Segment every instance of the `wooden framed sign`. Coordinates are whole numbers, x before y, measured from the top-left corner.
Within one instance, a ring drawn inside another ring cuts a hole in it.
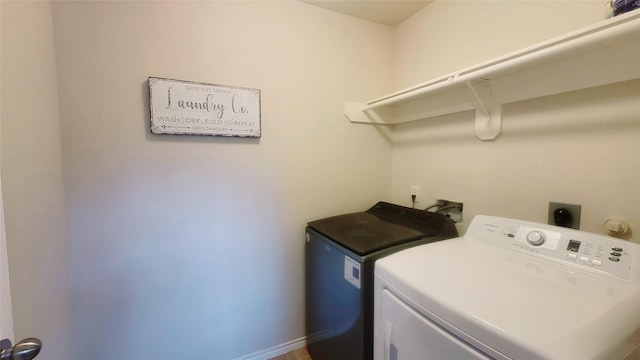
[[[151,128],[152,134],[175,134],[250,137],[261,137],[260,90],[247,88],[224,86],[152,77],[149,77]]]

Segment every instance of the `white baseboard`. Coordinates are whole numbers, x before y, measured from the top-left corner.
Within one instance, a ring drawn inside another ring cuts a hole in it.
[[[302,337],[273,347],[268,349],[263,350],[239,357],[233,360],[267,360],[287,353],[301,348],[305,347],[307,342],[306,337]]]

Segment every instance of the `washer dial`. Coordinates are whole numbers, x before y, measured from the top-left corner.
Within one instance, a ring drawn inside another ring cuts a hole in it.
[[[539,246],[543,244],[545,242],[546,238],[544,233],[540,231],[532,231],[528,233],[526,237],[526,241],[530,244],[534,246]]]

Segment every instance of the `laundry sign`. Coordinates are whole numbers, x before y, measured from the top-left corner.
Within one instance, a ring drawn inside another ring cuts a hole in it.
[[[260,108],[260,90],[247,88],[225,86],[153,77],[149,77],[151,132],[155,134],[176,134],[244,137],[261,137]]]

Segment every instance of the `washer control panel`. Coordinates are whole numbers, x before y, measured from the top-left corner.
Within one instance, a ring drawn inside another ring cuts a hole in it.
[[[467,231],[465,237],[475,240],[479,240],[508,249],[520,252],[596,272],[623,280],[640,282],[640,244],[616,239],[606,236],[560,227],[504,218],[484,216],[476,216]]]

